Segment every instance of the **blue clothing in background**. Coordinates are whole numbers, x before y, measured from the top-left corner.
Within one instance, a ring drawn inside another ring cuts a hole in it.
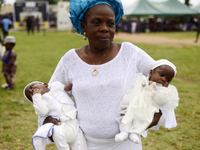
[[[12,21],[10,19],[6,18],[5,17],[2,21],[3,29],[6,33],[7,32],[9,31],[9,25],[13,24],[12,23]]]

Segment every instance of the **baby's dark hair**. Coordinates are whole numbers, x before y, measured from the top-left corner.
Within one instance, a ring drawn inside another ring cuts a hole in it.
[[[32,103],[33,103],[32,98],[30,95],[25,92],[25,95],[28,100]],[[25,90],[26,92],[26,89]]]

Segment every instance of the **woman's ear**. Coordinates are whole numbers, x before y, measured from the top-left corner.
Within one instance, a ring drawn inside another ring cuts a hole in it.
[[[85,29],[85,23],[83,22],[81,22],[81,28],[83,32],[87,31]]]

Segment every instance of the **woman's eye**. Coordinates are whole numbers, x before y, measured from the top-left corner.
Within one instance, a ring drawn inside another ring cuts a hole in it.
[[[163,74],[161,73],[158,74],[161,76],[163,76]]]
[[[99,21],[94,21],[93,23],[94,25],[98,25],[99,23]]]
[[[109,22],[108,25],[112,27],[113,26],[116,24],[113,22]]]

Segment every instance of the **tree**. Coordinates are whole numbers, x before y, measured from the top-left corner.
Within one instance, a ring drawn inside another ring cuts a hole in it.
[[[185,4],[188,6],[190,6],[190,5],[189,1],[191,0],[185,0]]]
[[[3,4],[5,3],[5,0],[0,0],[0,9],[2,5]]]

